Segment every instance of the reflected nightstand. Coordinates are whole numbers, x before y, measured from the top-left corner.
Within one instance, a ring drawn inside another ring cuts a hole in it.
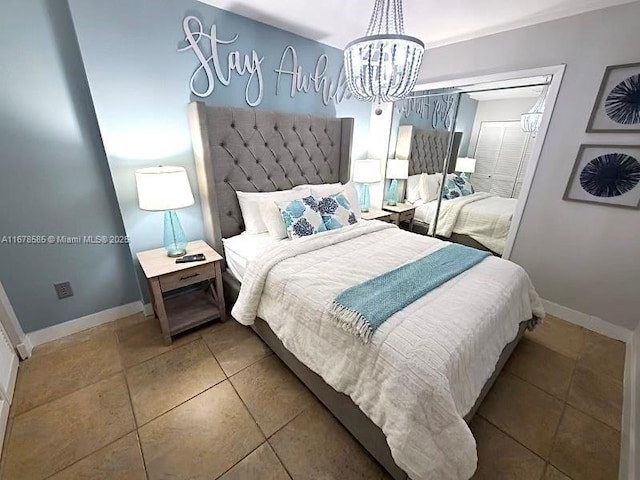
[[[411,204],[399,203],[393,206],[387,205],[383,205],[383,210],[390,213],[392,217],[392,222],[399,226],[402,224],[408,224],[408,230],[412,232],[415,212],[416,207]]]

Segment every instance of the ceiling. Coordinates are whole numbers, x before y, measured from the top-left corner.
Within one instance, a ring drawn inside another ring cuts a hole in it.
[[[425,42],[427,48],[431,48],[539,23],[620,4],[631,3],[636,0],[450,0],[404,0],[405,30],[407,34],[418,37]],[[350,41],[365,34],[373,6],[374,0],[325,0],[321,1],[301,0],[272,0],[260,2],[253,0],[199,0],[215,6],[341,49]]]
[[[534,87],[526,87],[514,88],[503,90],[494,90],[472,93],[468,94],[471,98],[481,102],[485,101],[502,100],[522,98],[538,98],[543,90],[543,86],[536,86]]]

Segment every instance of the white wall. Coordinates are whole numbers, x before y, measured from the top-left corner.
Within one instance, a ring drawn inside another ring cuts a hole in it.
[[[519,121],[522,114],[530,110],[536,102],[536,98],[513,98],[509,99],[482,101],[478,102],[468,150],[468,156],[473,157],[477,143],[480,127],[482,122],[495,121]]]
[[[421,83],[561,64],[566,63],[567,67],[522,222],[515,243],[512,259],[527,270],[541,296],[554,302],[633,330],[639,323],[640,301],[640,211],[563,201],[562,198],[580,143],[640,144],[640,134],[586,134],[585,129],[606,65],[640,62],[640,44],[637,37],[640,2],[629,4],[489,36],[427,51],[420,79]]]

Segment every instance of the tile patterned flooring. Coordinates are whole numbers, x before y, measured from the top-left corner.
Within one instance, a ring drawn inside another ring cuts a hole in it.
[[[7,480],[70,479],[132,479],[311,480],[389,479],[380,467],[251,330],[231,321],[215,324],[177,338],[171,346],[164,346],[155,320],[136,315],[41,346],[21,365],[0,465],[0,477]],[[564,480],[617,480],[625,345],[550,316],[536,331],[527,333],[470,425],[478,444],[479,467],[473,479]]]

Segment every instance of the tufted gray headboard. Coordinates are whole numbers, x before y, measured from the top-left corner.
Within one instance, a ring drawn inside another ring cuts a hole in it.
[[[395,157],[409,160],[409,175],[424,173],[433,174],[442,172],[447,154],[450,133],[445,130],[434,130],[420,129],[410,125],[399,126]],[[453,173],[460,145],[462,133],[457,131],[454,135],[454,141],[448,173]]]
[[[300,114],[280,113],[252,109],[209,106],[201,102],[191,102],[189,106],[189,117],[206,238],[217,251],[222,254],[222,239],[239,234],[245,229],[235,191],[256,192],[266,192],[290,189],[296,185],[344,182],[349,180],[351,146],[354,122],[352,118],[327,118]]]

